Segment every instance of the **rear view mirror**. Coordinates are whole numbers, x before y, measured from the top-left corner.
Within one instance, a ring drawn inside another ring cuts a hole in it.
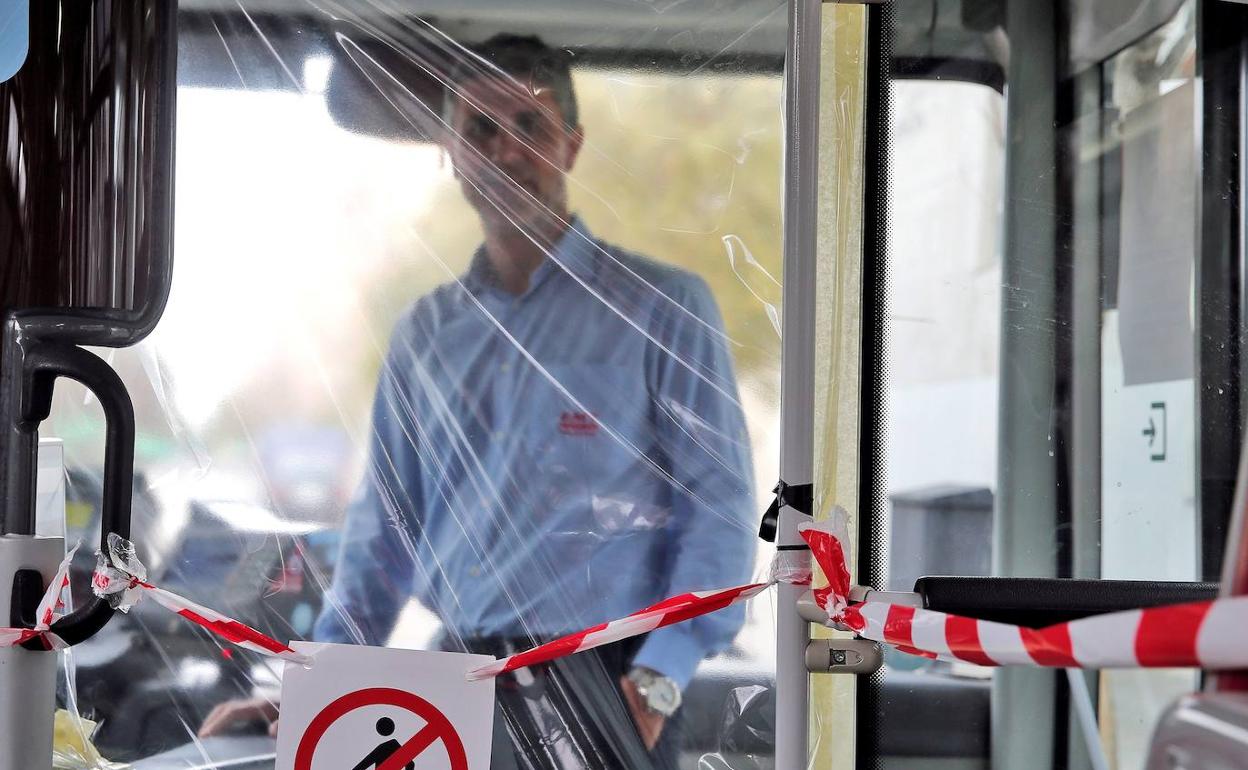
[[[773,12],[760,20],[758,4],[712,0],[687,0],[659,3],[656,14],[643,14],[613,0],[535,0],[519,3],[509,0],[423,0],[411,6],[419,15],[388,17],[363,9],[335,20],[334,29],[308,29],[308,38],[320,38],[330,50],[331,66],[325,94],[330,114],[337,125],[354,133],[388,140],[434,142],[441,129],[442,96],[457,63],[465,59],[464,47],[476,45],[500,33],[538,36],[547,44],[571,53],[574,68],[608,68],[613,70],[709,74],[741,71],[779,73],[783,64],[786,18],[778,1]],[[290,59],[300,43],[283,39],[283,55]]]
[[[72,342],[112,345],[130,344],[151,329],[162,309],[168,292],[172,222],[172,179],[176,44],[174,11],[156,0],[138,1],[124,14],[110,2],[52,2],[30,3],[29,54],[17,74],[0,85],[0,305],[5,313],[33,308],[108,319],[109,331],[99,328]]]
[[[435,141],[440,128],[444,86],[449,80],[458,50],[455,44],[419,22],[414,22],[397,37],[366,31],[353,25],[341,25],[333,34],[331,66],[326,92],[327,109],[336,124],[348,131],[386,140],[420,142]]]

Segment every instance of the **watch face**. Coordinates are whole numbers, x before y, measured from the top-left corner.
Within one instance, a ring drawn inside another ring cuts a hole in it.
[[[680,694],[674,683],[668,678],[657,678],[649,684],[647,698],[652,709],[669,716],[674,713],[679,704]]]
[[[652,670],[638,667],[632,670],[628,676],[636,684],[638,693],[644,700],[649,709],[665,716],[672,716],[681,704],[681,693],[674,681]]]

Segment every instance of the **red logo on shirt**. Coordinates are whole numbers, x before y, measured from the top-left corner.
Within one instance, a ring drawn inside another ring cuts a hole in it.
[[[599,428],[597,421],[591,414],[584,412],[564,412],[560,414],[559,427],[560,432],[567,435],[595,435]]]

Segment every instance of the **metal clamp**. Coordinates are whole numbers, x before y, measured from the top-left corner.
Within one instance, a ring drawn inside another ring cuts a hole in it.
[[[891,604],[923,608],[922,598],[918,593],[906,592],[879,591],[855,585],[850,592],[850,600],[854,602],[886,602]],[[816,602],[812,591],[806,591],[797,600],[797,610],[800,616],[808,622],[829,627],[836,627],[829,619],[827,612]]]
[[[871,675],[880,669],[884,661],[882,647],[877,642],[861,639],[822,639],[813,641],[806,647],[805,662],[807,671],[811,673]]]

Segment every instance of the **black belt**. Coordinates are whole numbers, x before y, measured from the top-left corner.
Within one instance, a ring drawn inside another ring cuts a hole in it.
[[[519,637],[497,636],[467,637],[458,640],[444,635],[436,646],[443,651],[464,652],[487,655],[499,658],[516,654],[561,637],[562,635],[537,637]],[[599,649],[605,652],[609,650],[623,648],[625,660],[631,660],[644,641],[647,635],[642,635],[603,645]]]

